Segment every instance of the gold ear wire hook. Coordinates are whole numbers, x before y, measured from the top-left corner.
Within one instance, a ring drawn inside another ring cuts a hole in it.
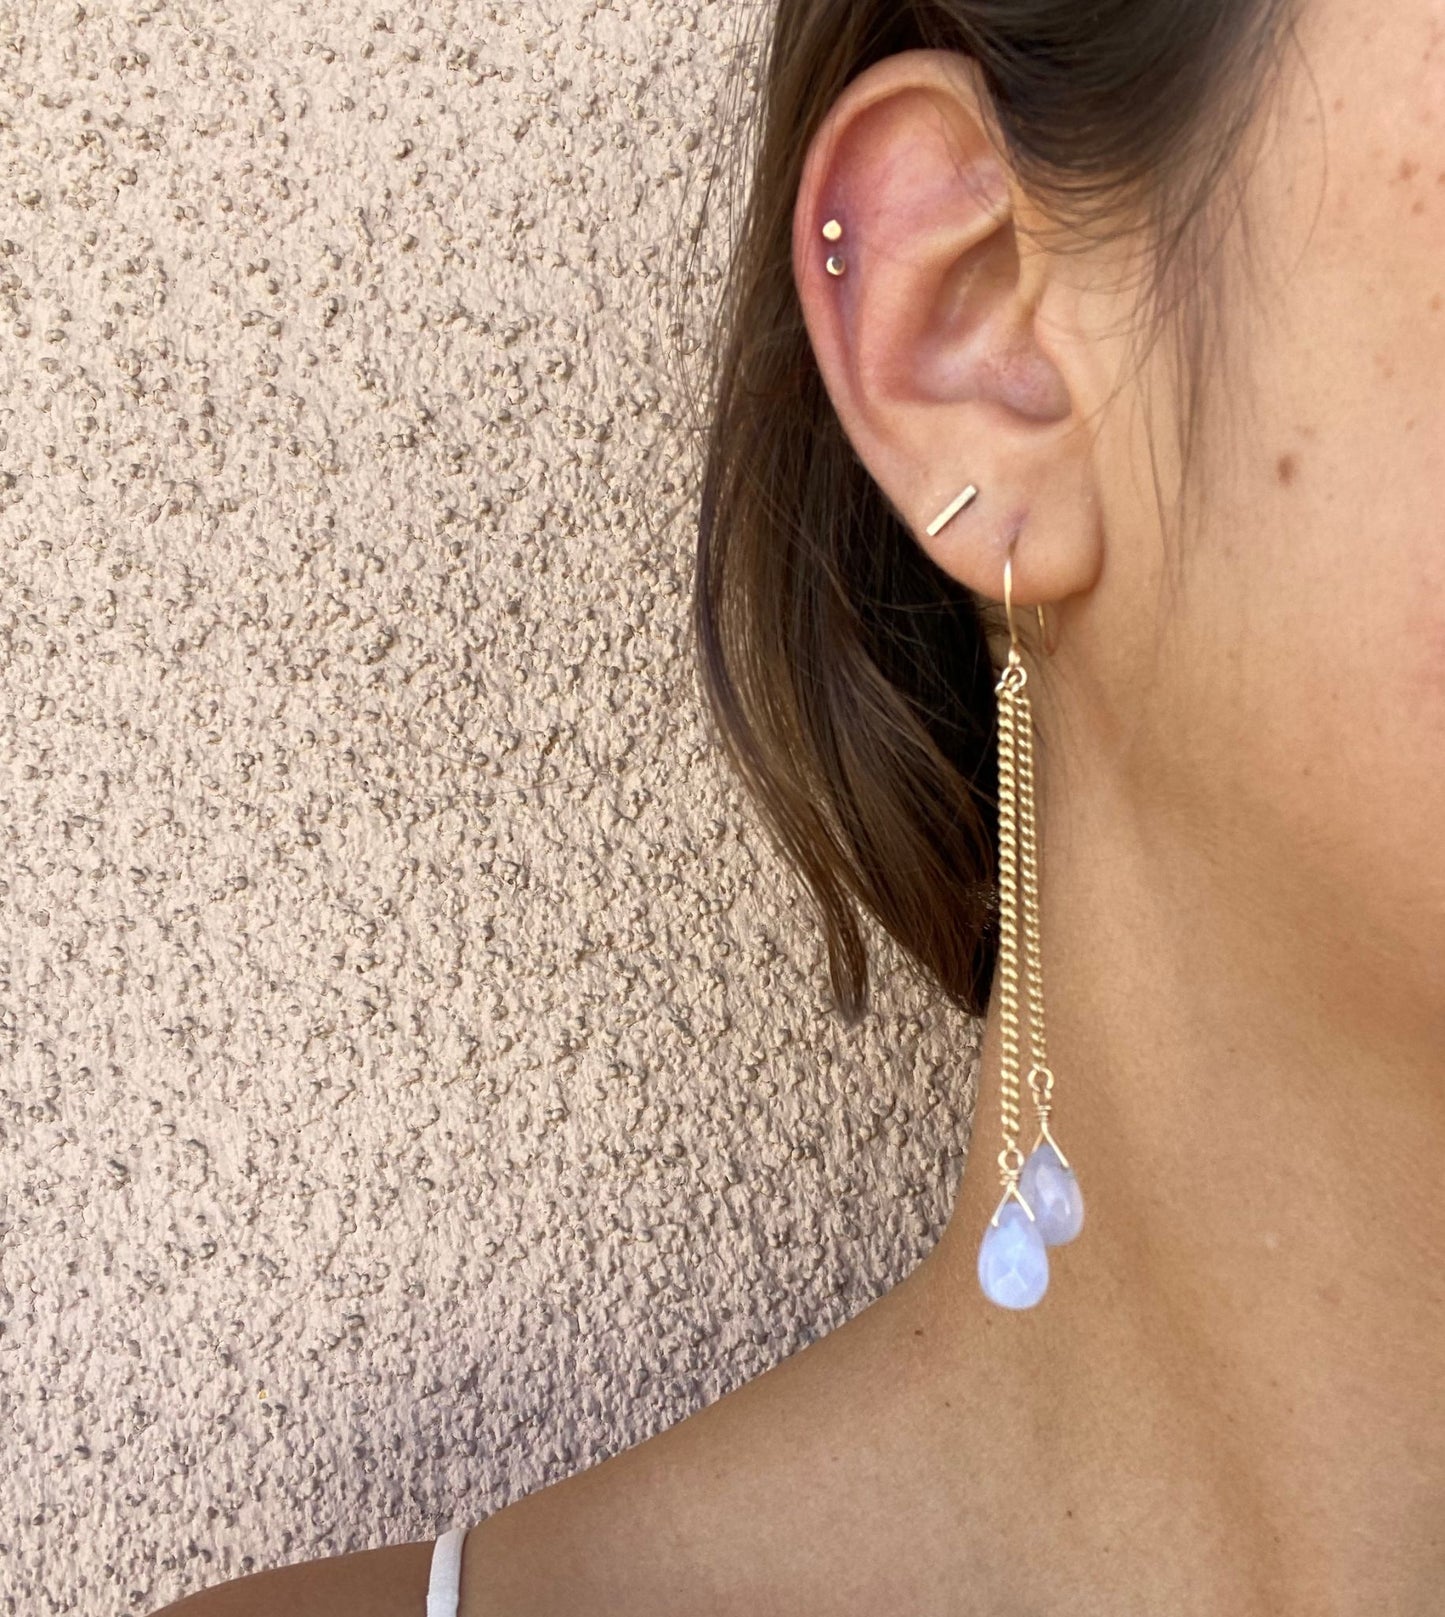
[[[930,537],[936,536],[958,513],[972,504],[979,494],[978,486],[970,483],[928,523],[926,531]],[[1019,541],[1016,531],[1009,547],[1005,568],[1005,599],[1012,651],[1016,657],[1020,644],[1013,618],[1011,600],[1011,563],[1013,551]],[[1048,625],[1043,604],[1039,603],[1036,608],[1045,655],[1052,656],[1056,648],[1048,633]]]

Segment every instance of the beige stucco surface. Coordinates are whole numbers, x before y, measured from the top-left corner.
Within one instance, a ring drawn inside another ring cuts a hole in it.
[[[715,293],[727,218],[708,220],[691,285],[680,267],[721,131],[737,133],[726,87],[750,7],[651,0],[288,5],[212,0],[0,6],[0,1334],[0,1614],[146,1612],[192,1588],[269,1565],[437,1533],[644,1439],[844,1321],[909,1271],[937,1237],[962,1165],[976,1029],[907,982],[884,947],[875,1014],[851,1033],[830,1015],[820,939],[708,735],[686,627],[696,472],[676,351]]]

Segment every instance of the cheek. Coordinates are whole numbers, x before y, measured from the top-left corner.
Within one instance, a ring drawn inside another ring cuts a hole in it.
[[[1244,200],[1250,250],[1247,297],[1259,322],[1251,334],[1254,375],[1277,384],[1277,473],[1283,483],[1305,467],[1309,425],[1331,432],[1321,448],[1359,460],[1403,433],[1439,445],[1445,425],[1445,93],[1445,0],[1391,0],[1390,6],[1364,8],[1355,0],[1309,0],[1295,50],[1286,49]],[[1307,441],[1289,443],[1292,430]]]
[[[1445,272],[1445,0],[1400,0],[1365,15],[1355,0],[1315,0],[1300,33],[1311,74],[1292,83],[1251,181],[1248,209],[1257,249],[1238,359],[1245,372],[1230,447],[1231,538],[1239,584],[1273,603],[1280,632],[1307,635],[1288,658],[1293,699],[1339,715],[1344,727],[1318,743],[1357,757],[1362,767],[1397,777],[1445,808]]]
[[[1188,537],[1182,610],[1189,621],[1155,744],[1182,747],[1175,793],[1197,792],[1200,836],[1230,838],[1261,894],[1313,932],[1359,950],[1357,987],[1378,958],[1420,994],[1440,994],[1438,955],[1445,946],[1445,499],[1445,5],[1399,0],[1375,34],[1311,52],[1315,88],[1286,109],[1250,183],[1251,259],[1233,354],[1239,377],[1204,378],[1217,398],[1218,433],[1197,533]]]
[[[1152,494],[1149,420],[1170,387],[1105,416],[1101,441],[1109,551],[1091,625],[1103,751],[1120,762],[1147,826],[1169,826],[1219,868],[1232,894],[1288,958],[1327,957],[1338,1003],[1366,1003],[1398,1020],[1445,1013],[1445,837],[1445,359],[1445,0],[1396,0],[1369,13],[1359,0],[1308,0],[1310,76],[1280,106],[1247,185],[1248,255],[1220,293],[1228,350],[1204,359],[1203,463],[1193,522],[1161,549]],[[1321,41],[1321,19],[1338,37]]]
[[[1295,913],[1312,916],[1317,929],[1388,941],[1380,957],[1416,961],[1428,984],[1445,939],[1445,556],[1445,329],[1403,319],[1397,297],[1356,297],[1342,277],[1324,285],[1303,274],[1294,319],[1279,322],[1262,358],[1250,428],[1236,449],[1234,475],[1217,483],[1194,563],[1212,643],[1200,662],[1217,684],[1192,692],[1199,703],[1220,702],[1214,758],[1244,811],[1234,822],[1239,835],[1257,838],[1256,863],[1296,893]]]

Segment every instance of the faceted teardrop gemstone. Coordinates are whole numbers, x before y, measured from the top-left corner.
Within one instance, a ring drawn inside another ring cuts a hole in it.
[[[1054,1146],[1044,1139],[1028,1157],[1020,1174],[1019,1190],[1035,1214],[1039,1232],[1045,1244],[1052,1246],[1067,1243],[1079,1234],[1083,1226],[1084,1208],[1082,1193],[1072,1168],[1063,1165]]]
[[[1043,1296],[1048,1284],[1049,1266],[1046,1248],[1036,1223],[1013,1197],[1007,1195],[999,1208],[997,1226],[990,1222],[983,1237],[978,1256],[978,1275],[983,1292],[994,1303],[1004,1308],[1019,1309],[1031,1307]]]

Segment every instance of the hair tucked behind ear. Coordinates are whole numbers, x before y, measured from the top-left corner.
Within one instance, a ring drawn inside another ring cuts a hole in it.
[[[693,611],[703,685],[729,757],[758,802],[768,831],[808,884],[825,929],[835,1005],[851,1025],[867,1009],[868,961],[856,906],[868,910],[950,1000],[976,1015],[987,1009],[997,945],[994,674],[978,602],[928,559],[858,459],[839,425],[813,358],[791,272],[792,213],[807,147],[847,81],[879,59],[915,47],[952,49],[976,58],[993,101],[999,136],[1029,186],[1078,221],[1107,220],[1124,201],[1142,205],[1156,244],[1156,293],[1191,260],[1194,231],[1249,115],[1250,91],[1284,0],[800,0],[780,0],[766,59],[749,194],[716,333]]]

